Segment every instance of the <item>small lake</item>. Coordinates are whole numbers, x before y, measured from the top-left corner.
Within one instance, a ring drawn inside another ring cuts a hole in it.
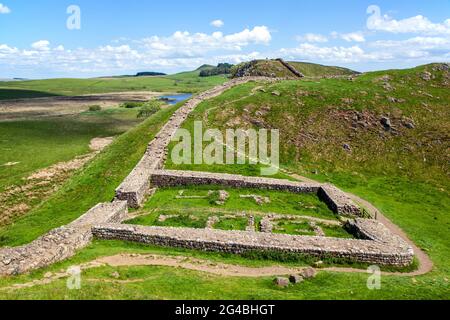
[[[168,103],[170,105],[174,105],[180,102],[186,101],[192,97],[192,94],[179,94],[175,95],[168,95],[160,96],[159,99],[164,101]]]

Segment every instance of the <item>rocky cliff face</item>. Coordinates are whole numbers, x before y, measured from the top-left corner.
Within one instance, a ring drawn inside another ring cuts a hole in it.
[[[279,60],[255,60],[235,66],[232,71],[232,77],[235,78],[256,76],[259,77],[282,78],[289,79],[297,79],[302,76],[300,72],[295,73]]]

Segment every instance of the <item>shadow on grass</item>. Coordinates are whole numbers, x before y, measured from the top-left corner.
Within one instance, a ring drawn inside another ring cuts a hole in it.
[[[29,98],[50,97],[59,96],[59,95],[46,92],[32,90],[18,89],[0,88],[0,100],[17,99]]]

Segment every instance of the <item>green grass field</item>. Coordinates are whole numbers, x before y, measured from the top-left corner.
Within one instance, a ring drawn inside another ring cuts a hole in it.
[[[198,76],[199,71],[193,71],[169,76],[153,77],[135,77],[113,78],[73,79],[56,79],[6,82],[0,82],[0,100],[25,98],[44,97],[59,95],[60,96],[72,96],[88,94],[93,94],[117,92],[136,91],[170,92],[177,93],[194,93],[206,90],[216,85],[223,83],[227,79],[223,76],[203,77]]]
[[[22,178],[26,177],[35,171],[49,166],[58,162],[70,160],[77,156],[90,152],[89,147],[90,140],[97,137],[110,137],[122,134],[142,121],[136,117],[138,111],[126,109],[112,109],[98,112],[86,112],[75,116],[51,117],[45,119],[27,120],[0,122],[0,165],[11,162],[20,162],[15,166],[0,166],[0,191],[6,186],[19,183]]]

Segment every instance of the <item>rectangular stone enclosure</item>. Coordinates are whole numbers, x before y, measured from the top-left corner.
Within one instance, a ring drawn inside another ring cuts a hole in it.
[[[170,187],[194,185],[217,185],[235,188],[251,188],[282,191],[297,193],[314,193],[318,195],[320,199],[326,203],[332,211],[340,215],[358,216],[362,216],[363,212],[344,192],[333,186],[319,183],[307,183],[278,179],[255,177],[250,177],[238,175],[213,173],[186,171],[164,170],[155,170],[151,176],[151,185],[154,187]]]

